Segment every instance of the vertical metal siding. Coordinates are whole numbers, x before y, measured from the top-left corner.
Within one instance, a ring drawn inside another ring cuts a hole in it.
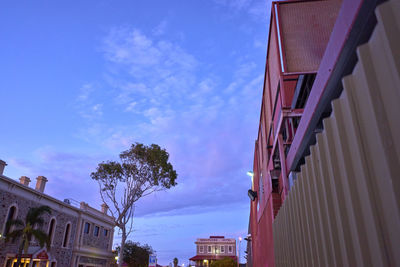
[[[276,266],[400,266],[400,84],[400,18],[395,15],[400,13],[400,2],[392,0],[381,5],[376,10],[378,23],[368,43],[359,47],[357,51],[359,60],[352,74],[343,79],[343,91],[341,97],[332,102],[333,111],[330,117],[324,120],[324,132],[317,134],[317,141],[303,165],[296,181],[273,223],[274,246]]]

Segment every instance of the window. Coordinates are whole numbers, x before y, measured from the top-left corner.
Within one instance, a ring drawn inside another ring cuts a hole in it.
[[[85,234],[89,234],[90,228],[90,223],[86,222],[85,224],[84,231]]]
[[[233,246],[230,245],[228,248],[228,252],[231,253],[233,253]]]
[[[65,232],[64,234],[63,247],[67,247],[68,245],[70,235],[70,231],[71,225],[69,222],[66,226]]]
[[[211,253],[212,251],[212,246],[208,246],[208,253]]]
[[[107,229],[103,229],[103,234],[104,236],[108,236],[108,230]]]
[[[225,248],[226,247],[222,246],[220,248],[221,253],[225,253]]]
[[[9,227],[8,229],[7,227],[7,223],[8,221],[16,219],[17,215],[17,208],[15,204],[9,208],[8,214],[6,218],[7,218],[3,227],[3,234],[4,236],[8,234],[10,231]]]
[[[199,253],[204,253],[204,248],[201,244],[201,246],[199,246]]]
[[[52,262],[51,265],[51,267],[56,267],[56,262]]]
[[[99,234],[99,227],[97,226],[95,226],[94,230],[94,234],[93,232],[94,236],[98,236]]]
[[[56,219],[54,218],[53,217],[50,221],[48,232],[49,240],[50,240],[50,244],[51,246],[54,238],[54,236],[56,225]]]

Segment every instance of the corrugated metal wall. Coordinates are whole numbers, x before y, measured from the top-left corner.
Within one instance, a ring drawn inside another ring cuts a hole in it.
[[[400,29],[400,1],[393,0],[380,5],[376,10],[378,23],[368,43],[359,47],[357,51],[359,60],[352,74],[343,79],[343,92],[340,98],[332,102],[333,110],[331,116],[324,120],[324,132],[317,134],[317,144],[311,147],[311,155],[307,157],[295,183],[280,210],[273,224],[275,260],[278,266],[400,266]]]

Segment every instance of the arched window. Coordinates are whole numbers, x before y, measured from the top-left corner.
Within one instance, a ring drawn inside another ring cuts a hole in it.
[[[70,236],[70,233],[71,223],[67,223],[65,230],[63,242],[63,247],[67,247],[68,245],[69,240]]]
[[[56,225],[56,220],[53,216],[53,218],[51,218],[49,225],[48,234],[50,242],[50,246],[52,245],[55,231]]]
[[[17,215],[17,206],[16,204],[12,204],[9,208],[7,215],[6,220],[3,227],[3,234],[4,236],[8,234],[12,229],[8,228],[7,227],[7,222],[11,221],[12,220],[16,219]]]

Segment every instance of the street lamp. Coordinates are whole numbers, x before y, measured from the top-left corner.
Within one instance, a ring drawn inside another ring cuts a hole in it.
[[[238,266],[240,266],[240,246],[242,239],[242,238],[240,235],[238,239],[239,240],[238,253]]]

